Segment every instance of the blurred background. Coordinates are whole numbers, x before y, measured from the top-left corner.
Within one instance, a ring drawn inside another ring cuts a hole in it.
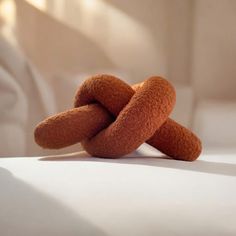
[[[40,121],[48,116],[72,107],[75,90],[88,76],[98,73],[109,73],[117,76],[131,84],[139,82],[152,75],[159,75],[165,77],[175,85],[177,92],[177,104],[173,113],[172,117],[182,124],[194,130],[202,140],[204,149],[227,150],[236,148],[236,13],[236,0],[228,0],[111,0],[0,0],[0,132],[0,156],[22,156],[41,155],[70,152],[79,149],[78,145],[58,151],[43,150],[34,143],[33,132],[35,125]]]

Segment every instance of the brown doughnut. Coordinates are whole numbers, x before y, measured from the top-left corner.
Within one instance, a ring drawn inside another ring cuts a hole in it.
[[[165,80],[159,77],[152,77],[140,85],[134,85],[136,92],[129,86],[122,81],[112,76],[106,75],[99,75],[87,80],[76,93],[75,106],[81,106],[49,118],[39,124],[35,131],[35,140],[41,146],[47,148],[61,148],[81,141],[86,151],[93,155],[103,157],[117,157],[129,153],[135,149],[145,141],[171,157],[182,160],[195,160],[199,155],[201,151],[201,142],[193,133],[172,120],[167,118],[173,108],[175,101],[175,93],[173,87]],[[112,115],[117,118],[111,125]]]

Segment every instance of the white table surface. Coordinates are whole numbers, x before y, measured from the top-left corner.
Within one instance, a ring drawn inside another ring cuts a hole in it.
[[[69,236],[88,235],[143,236],[156,235],[167,236],[171,235],[206,236],[236,235],[236,152],[222,152],[203,154],[200,159],[192,163],[172,160],[161,158],[161,154],[145,148],[140,149],[139,153],[134,153],[125,158],[113,160],[88,157],[85,153],[73,154],[45,159],[37,157],[0,158],[0,236]]]

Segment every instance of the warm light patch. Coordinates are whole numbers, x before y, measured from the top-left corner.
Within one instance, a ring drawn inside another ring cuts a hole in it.
[[[95,7],[98,2],[98,0],[83,0],[82,3],[86,8],[91,9]]]
[[[41,10],[46,10],[46,0],[26,0],[37,8]]]
[[[15,21],[15,5],[13,1],[14,0],[4,0],[0,1],[0,15],[3,20],[9,24],[13,25]]]

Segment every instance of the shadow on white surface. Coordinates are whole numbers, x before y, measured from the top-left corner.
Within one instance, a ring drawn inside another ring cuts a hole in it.
[[[0,214],[0,235],[5,236],[11,236],[15,235],[20,236],[37,236],[41,235],[48,236],[56,236],[95,235],[106,235],[101,229],[89,222],[55,199],[35,189],[23,181],[16,178],[7,170],[1,167],[0,168],[0,184],[1,188],[0,201],[0,205],[1,209]]]
[[[193,171],[211,174],[225,175],[230,176],[236,176],[236,164],[232,163],[226,163],[210,161],[201,160],[197,160],[193,162],[180,161],[174,160],[162,154],[155,156],[141,156],[137,151],[137,154],[131,155],[117,159],[113,159],[101,158],[92,157],[87,153],[82,151],[82,152],[73,153],[61,155],[43,157],[38,160],[43,161],[88,161],[86,162],[92,161],[108,163],[130,164],[133,165],[144,165],[156,167],[171,168],[183,170],[188,171]]]

